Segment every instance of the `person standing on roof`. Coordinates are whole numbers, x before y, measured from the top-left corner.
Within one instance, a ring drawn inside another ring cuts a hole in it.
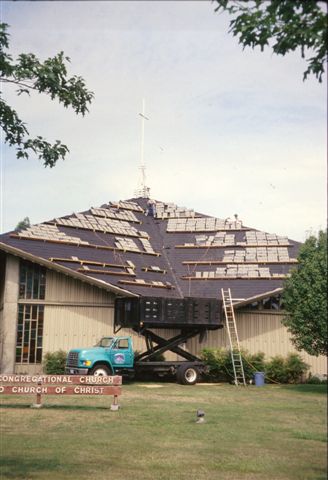
[[[153,200],[149,199],[147,203],[147,208],[146,215],[153,217],[155,216],[156,209],[155,206],[155,202]]]

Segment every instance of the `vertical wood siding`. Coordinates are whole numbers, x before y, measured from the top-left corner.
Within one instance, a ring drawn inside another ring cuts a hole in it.
[[[100,289],[58,273],[47,271],[47,277],[45,319],[43,341],[43,354],[61,349],[65,351],[79,347],[89,347],[95,345],[100,338],[104,336],[113,335],[114,321],[114,295]],[[145,351],[145,342],[143,337],[138,335],[129,329],[121,329],[117,335],[127,335],[133,338],[134,350]],[[166,338],[176,335],[178,331],[171,330],[155,330],[159,335]],[[165,357],[172,360],[177,358],[176,354],[168,352]]]
[[[287,330],[281,323],[282,315],[269,312],[264,313],[260,312],[236,312],[236,316],[237,328],[240,341],[241,347],[247,350],[251,353],[264,352],[267,359],[273,356],[278,355],[286,356],[290,352],[296,352],[300,354],[306,363],[310,365],[312,373],[327,374],[327,358],[323,356],[316,357],[311,356],[304,352],[298,352],[293,345],[290,339],[291,337]],[[229,348],[229,340],[226,332],[226,328],[209,332],[203,343],[200,344],[197,338],[189,341],[187,345],[188,349],[194,354],[199,355],[203,348]]]
[[[46,306],[45,313],[45,321],[43,341],[43,353],[56,351],[60,349],[67,351],[73,348],[88,347],[95,345],[101,337],[113,335],[114,317],[114,307],[102,308],[104,307],[81,307],[59,306]],[[121,329],[117,335],[123,336],[127,335],[133,337],[133,342],[134,350],[145,351],[145,342],[143,337],[138,335],[129,329]],[[177,334],[177,331],[171,330],[156,330],[156,333],[165,338],[168,338]],[[177,355],[168,351],[166,358],[172,360],[177,359]]]
[[[103,304],[114,303],[114,295],[104,290],[62,274],[53,271],[47,270],[46,289],[46,301],[53,302],[71,302]]]
[[[102,336],[113,335],[114,309],[114,295],[95,287],[55,272],[47,271],[47,280],[43,353],[60,349],[67,351],[72,348],[94,345]],[[268,312],[240,312],[236,313],[237,326],[242,348],[254,353],[261,351],[265,353],[267,359],[276,355],[286,356],[290,352],[296,351],[290,340],[290,335],[281,323],[281,314]],[[203,342],[199,343],[198,337],[187,341],[187,350],[198,356],[204,347],[216,348],[228,347],[228,340],[225,328],[216,331],[208,332]],[[327,362],[326,357],[314,357],[302,352],[301,356],[311,367],[312,373],[327,373]],[[129,329],[122,329],[118,334],[132,336],[135,350],[141,351],[145,349],[144,338],[136,334]],[[175,330],[157,330],[158,334],[166,338],[171,337],[179,333]],[[166,359],[174,360],[178,358],[176,354],[167,352]]]

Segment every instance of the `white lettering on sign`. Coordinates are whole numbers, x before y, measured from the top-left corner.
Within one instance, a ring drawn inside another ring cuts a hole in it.
[[[56,375],[47,376],[49,375],[32,375],[34,376],[26,375],[0,375],[0,382],[7,383],[47,383],[72,384],[73,382],[71,376],[60,375],[54,376]]]
[[[102,394],[104,389],[103,387],[84,386],[76,386],[74,389],[74,393],[77,394]]]
[[[118,376],[93,376],[85,375],[81,376],[53,375],[26,375],[6,374],[4,375],[0,375],[0,384],[5,383],[28,384],[26,383],[48,384],[73,385],[71,384],[98,385],[120,385],[122,382],[122,377]]]
[[[114,378],[115,377],[109,376],[87,376],[87,375],[84,377],[80,376],[80,382],[86,384],[113,384]]]
[[[66,391],[66,387],[57,386],[56,388],[55,386],[55,393],[58,394],[64,394]]]
[[[4,386],[0,386],[0,393],[3,393],[4,391]]]
[[[46,394],[47,392],[47,387],[37,386],[13,386],[12,389],[12,393],[25,394]]]

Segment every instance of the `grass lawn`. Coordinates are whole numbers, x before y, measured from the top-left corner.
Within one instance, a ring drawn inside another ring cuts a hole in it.
[[[246,388],[220,384],[210,385],[183,386],[170,383],[136,383],[123,386],[123,394],[120,399],[121,409],[112,413],[108,408],[112,397],[43,396],[44,407],[38,410],[29,408],[34,401],[34,396],[21,397],[9,396],[1,397],[0,410],[0,479],[84,480],[88,479],[137,480],[251,480],[297,480],[326,479],[326,386],[319,385],[250,387]],[[197,408],[205,409],[207,423],[195,424]]]

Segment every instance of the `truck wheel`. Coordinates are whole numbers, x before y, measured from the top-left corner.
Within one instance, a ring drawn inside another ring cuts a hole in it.
[[[111,372],[108,366],[104,364],[99,364],[97,365],[91,369],[90,374],[90,375],[99,376],[107,376],[111,375]]]
[[[178,383],[185,385],[192,385],[196,384],[199,377],[199,372],[197,368],[192,365],[181,365],[178,370],[177,373],[177,379]]]

